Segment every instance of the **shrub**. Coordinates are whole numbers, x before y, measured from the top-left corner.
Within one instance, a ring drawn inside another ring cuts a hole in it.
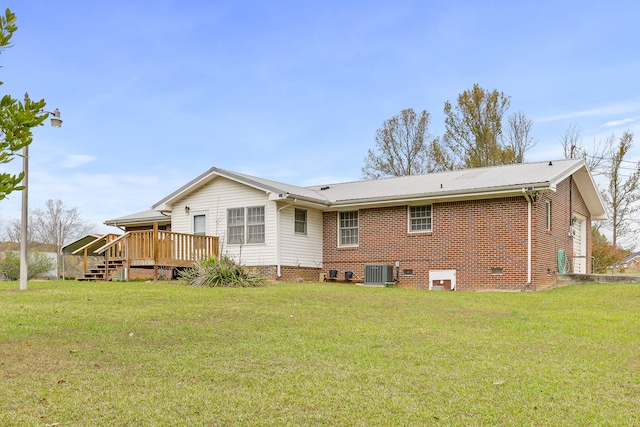
[[[184,270],[179,273],[180,277],[186,280],[187,284],[193,286],[222,287],[255,287],[262,286],[266,283],[266,279],[261,275],[247,271],[245,267],[236,262],[231,258],[227,256],[212,257],[196,264],[191,268]]]
[[[55,262],[43,252],[29,251],[27,260],[28,268],[28,280],[32,279],[55,268]],[[5,273],[9,280],[18,280],[20,277],[20,257],[12,251],[6,251],[4,257],[0,262],[0,272]]]

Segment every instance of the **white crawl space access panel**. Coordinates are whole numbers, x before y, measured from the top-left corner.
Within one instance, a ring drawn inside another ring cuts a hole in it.
[[[449,290],[453,291],[456,287],[456,270],[454,269],[452,270],[429,270],[429,290]]]

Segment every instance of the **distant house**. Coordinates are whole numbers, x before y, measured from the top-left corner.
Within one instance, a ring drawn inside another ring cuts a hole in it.
[[[623,264],[625,268],[630,269],[640,269],[640,252],[636,252],[626,257]]]
[[[543,289],[555,286],[558,273],[571,272],[589,273],[591,269],[591,220],[606,218],[605,210],[594,182],[582,159],[509,165],[432,174],[304,187],[282,183],[213,167],[152,206],[156,218],[165,219],[172,232],[219,236],[222,252],[274,279],[349,279],[374,284],[396,282],[397,286],[424,289],[446,289],[467,290],[500,289],[508,290]],[[107,225],[144,226],[152,222],[143,219],[147,212],[106,221]]]

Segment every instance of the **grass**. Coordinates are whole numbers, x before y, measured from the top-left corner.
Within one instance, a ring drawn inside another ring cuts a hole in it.
[[[261,288],[198,288],[162,283],[87,283],[67,282],[29,282],[29,291],[19,291],[17,282],[0,282],[0,426],[135,426],[331,425],[556,426],[561,425],[640,426],[640,285],[578,285],[539,293],[486,293],[432,292],[313,283],[279,284]]]

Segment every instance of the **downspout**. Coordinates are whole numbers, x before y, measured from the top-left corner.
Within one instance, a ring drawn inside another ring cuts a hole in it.
[[[296,203],[297,199],[294,198],[292,202],[282,207],[277,209],[276,228],[276,259],[277,273],[277,277],[281,277],[281,270],[280,247],[280,211]]]
[[[527,193],[527,189],[523,188],[522,192],[524,196],[527,201],[527,280],[526,284],[529,285],[531,284],[532,276],[532,202],[531,195]]]

